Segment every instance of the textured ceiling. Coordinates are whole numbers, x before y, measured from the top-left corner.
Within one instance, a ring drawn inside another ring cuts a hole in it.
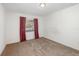
[[[5,10],[7,10],[16,12],[29,14],[41,16],[44,16],[52,13],[59,10],[70,7],[71,6],[76,5],[76,3],[46,3],[46,7],[42,8],[41,8],[39,3],[3,3],[3,5],[5,8]]]

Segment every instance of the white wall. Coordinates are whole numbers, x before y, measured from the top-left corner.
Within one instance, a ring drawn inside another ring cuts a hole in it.
[[[4,40],[4,35],[5,37],[4,32],[4,9],[2,5],[0,3],[0,55],[4,49],[5,45]]]
[[[43,35],[42,22],[42,17],[32,15],[28,15],[20,13],[10,11],[6,11],[6,44],[15,43],[15,42],[19,42],[20,38],[19,34],[20,30],[19,32],[20,28],[19,30],[20,26],[19,27],[20,23],[19,20],[20,22],[19,17],[22,16],[26,17],[26,19],[31,20],[35,18],[36,17],[38,17],[39,25],[39,34],[41,38]],[[27,38],[25,39],[29,40],[34,38],[34,33],[32,32],[27,33],[27,37],[26,35]]]
[[[79,50],[79,4],[65,9],[64,9],[51,14],[52,15],[46,16],[44,18],[45,21],[44,22],[44,28],[45,26],[44,31],[44,35],[45,37],[58,42],[68,46]]]

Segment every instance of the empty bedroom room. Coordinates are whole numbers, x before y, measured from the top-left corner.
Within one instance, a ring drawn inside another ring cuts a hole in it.
[[[0,29],[1,27],[0,32],[0,55],[3,56],[79,56],[79,3],[0,3]]]

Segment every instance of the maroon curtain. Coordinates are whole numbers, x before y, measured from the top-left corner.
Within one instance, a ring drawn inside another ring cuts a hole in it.
[[[38,27],[38,19],[36,17],[34,20],[34,31],[35,39],[38,39],[39,38]]]
[[[25,29],[26,17],[24,17],[20,16],[20,42],[26,41],[26,38]]]

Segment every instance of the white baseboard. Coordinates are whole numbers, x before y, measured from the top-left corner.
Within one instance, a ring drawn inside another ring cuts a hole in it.
[[[2,50],[0,52],[0,57],[3,52],[6,46],[5,44],[2,48]]]
[[[79,51],[79,49],[71,46],[63,43],[56,40],[55,39],[54,37],[52,38],[45,36],[43,37],[46,38],[50,40],[54,41],[63,45],[69,47],[78,51]]]

